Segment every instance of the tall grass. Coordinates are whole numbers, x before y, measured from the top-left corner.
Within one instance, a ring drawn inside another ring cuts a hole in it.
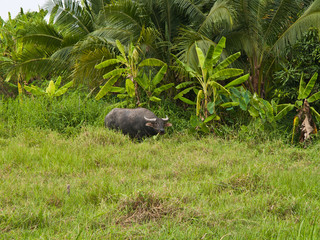
[[[191,135],[178,133],[155,140],[151,138],[137,144],[119,133],[102,128],[103,127],[84,127],[76,134],[70,137],[48,129],[22,129],[16,136],[7,138],[0,137],[0,234],[3,239],[181,239],[319,239],[320,233],[318,213],[320,209],[319,156],[320,144],[315,144],[307,149],[294,148],[276,140],[254,143],[220,139],[210,135],[199,139]]]
[[[53,100],[34,98],[25,98],[21,101],[9,99],[0,101],[0,239],[319,239],[320,233],[318,213],[320,209],[319,160],[320,145],[316,142],[305,149],[287,145],[281,136],[261,129],[261,124],[255,123],[240,126],[239,129],[228,126],[221,127],[213,134],[203,136],[187,132],[190,113],[166,101],[151,109],[160,117],[169,116],[173,126],[167,135],[136,142],[119,133],[103,128],[103,119],[113,105],[103,101],[99,102],[81,97],[76,92],[67,96]]]
[[[0,100],[0,136],[5,137],[13,136],[23,129],[28,128],[33,128],[48,129],[60,132],[70,136],[78,132],[82,126],[103,126],[104,118],[109,111],[118,105],[111,98],[104,101],[97,101],[93,98],[86,98],[80,92],[76,91],[63,97],[51,99],[43,97],[44,98],[24,97],[22,100],[10,98]],[[190,118],[190,112],[181,110],[180,108],[168,101],[164,101],[161,105],[153,106],[152,110],[160,117],[169,116],[171,123],[173,120],[174,127],[168,130],[171,132],[176,131],[181,131],[189,127],[188,119]]]
[[[62,133],[67,133],[76,129],[83,125],[95,125],[101,122],[101,120],[105,114],[106,104],[103,102],[97,102],[92,99],[86,99],[75,93],[60,99],[24,97],[21,102],[17,99],[7,99],[0,102],[0,118],[10,132],[19,129],[34,127],[38,127],[42,129],[49,129],[58,131]]]

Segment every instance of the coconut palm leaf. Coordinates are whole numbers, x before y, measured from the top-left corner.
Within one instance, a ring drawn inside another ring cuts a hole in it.
[[[39,24],[34,24],[30,25],[24,30],[21,33],[23,37],[22,38],[23,43],[28,44],[34,44],[41,45],[41,46],[53,48],[53,47],[58,48],[62,46],[63,40],[64,37],[57,30],[55,26],[45,23],[41,23]]]
[[[55,17],[54,22],[60,27],[62,32],[79,36],[87,35],[94,30],[92,17],[86,9],[86,8],[82,6],[80,2],[76,1],[68,0],[62,1],[64,0],[51,0],[52,2],[47,2],[47,9],[51,12],[55,9]]]
[[[197,31],[202,34],[206,36],[213,36],[212,33],[217,33],[222,29],[228,29],[230,30],[233,25],[233,20],[235,15],[235,11],[230,5],[228,1],[224,0],[217,0],[212,7],[210,11],[200,25]]]
[[[281,53],[285,48],[288,44],[292,44],[298,39],[302,36],[303,33],[313,26],[318,26],[320,23],[320,0],[315,0],[306,10],[296,21],[286,28],[284,30],[272,46],[276,51]]]

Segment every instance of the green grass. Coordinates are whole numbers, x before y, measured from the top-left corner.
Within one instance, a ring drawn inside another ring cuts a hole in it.
[[[320,205],[319,144],[315,144],[306,149],[292,147],[279,140],[261,142],[226,140],[212,136],[198,138],[194,136],[176,133],[156,139],[150,138],[140,143],[133,142],[120,134],[98,127],[85,127],[70,137],[55,131],[30,128],[22,129],[13,136],[0,136],[0,239],[320,239],[319,219]]]

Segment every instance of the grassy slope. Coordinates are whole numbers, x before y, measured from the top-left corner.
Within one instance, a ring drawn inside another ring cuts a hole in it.
[[[319,155],[320,144],[307,149],[294,148],[279,142],[266,142],[259,144],[218,139],[211,136],[200,139],[185,135],[176,135],[155,140],[151,138],[141,143],[134,143],[122,135],[98,127],[83,129],[77,136],[67,139],[58,133],[45,130],[24,130],[16,138],[0,139],[0,239],[46,238],[55,239],[115,239],[131,238],[156,239],[320,239],[319,217],[320,195]]]

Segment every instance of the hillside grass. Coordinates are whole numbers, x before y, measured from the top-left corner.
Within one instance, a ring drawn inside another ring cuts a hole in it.
[[[47,129],[25,128],[13,136],[0,135],[0,239],[320,239],[320,189],[319,160],[320,144],[314,144],[306,149],[290,146],[279,140],[252,141],[226,140],[212,135],[203,137],[179,133],[162,136],[156,139],[150,138],[142,142],[134,142],[121,134],[97,126],[81,128],[78,133],[70,136]]]

